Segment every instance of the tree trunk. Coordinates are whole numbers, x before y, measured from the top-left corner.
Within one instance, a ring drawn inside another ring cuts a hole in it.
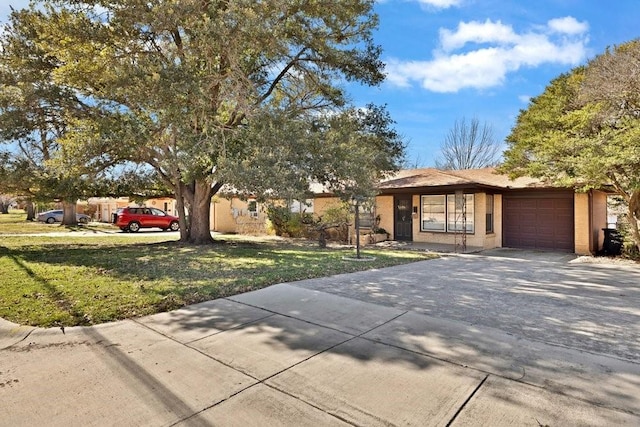
[[[62,201],[63,207],[63,217],[61,225],[74,226],[78,225],[76,214],[76,202],[71,202],[64,200]]]
[[[213,194],[211,185],[205,180],[201,179],[195,181],[193,196],[193,202],[190,207],[190,224],[188,242],[195,244],[209,244],[214,242],[210,230],[210,207]]]
[[[3,214],[8,214],[8,212],[9,204],[4,202],[0,202],[0,213]]]
[[[187,220],[186,214],[185,203],[185,191],[182,183],[178,183],[178,185],[174,187],[175,191],[177,216],[179,217],[180,231],[180,241],[184,242],[188,242],[189,238],[189,228],[190,226]]]
[[[632,239],[637,251],[640,253],[640,231],[638,226],[638,222],[640,219],[640,190],[635,190],[631,195],[628,201],[628,209],[627,216],[631,231],[631,235]]]
[[[27,218],[25,219],[28,221],[34,221],[36,217],[35,214],[35,208],[32,200],[27,200],[26,203]]]

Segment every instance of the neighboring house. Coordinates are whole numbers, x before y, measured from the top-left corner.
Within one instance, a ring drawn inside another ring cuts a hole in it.
[[[148,207],[153,207],[162,210],[171,215],[178,216],[178,211],[176,205],[177,204],[175,199],[170,197],[163,197],[161,198],[149,199],[144,202],[144,205]]]
[[[117,210],[117,209],[129,206],[129,199],[124,197],[117,198],[97,197],[92,197],[87,200],[88,204],[96,207],[96,211],[94,220],[102,222],[112,222],[112,216]]]
[[[232,191],[222,192],[212,198],[210,214],[210,230],[225,233],[254,234],[264,234],[268,232],[268,225],[267,204],[259,202],[254,198],[250,197],[246,200],[238,197]],[[314,213],[314,198],[302,201],[292,201],[289,207],[292,212],[297,213],[301,212],[310,213]],[[286,201],[280,200],[278,204],[286,204]]]
[[[593,254],[603,246],[603,228],[607,228],[607,192],[593,190],[585,193],[576,192],[572,189],[549,186],[536,179],[527,177],[510,180],[507,176],[496,174],[493,168],[469,170],[447,171],[432,169],[404,170],[381,183],[376,201],[376,211],[380,218],[379,226],[389,231],[392,240],[454,245],[464,245],[468,248],[488,249],[499,247],[564,251],[582,254]]]
[[[102,222],[112,222],[113,214],[115,214],[117,209],[132,206],[141,206],[154,207],[162,210],[172,215],[177,215],[176,204],[175,199],[166,197],[162,198],[149,199],[142,203],[136,203],[132,201],[127,197],[111,198],[107,197],[97,198],[99,197],[88,198],[87,204],[96,206],[95,220]]]
[[[226,196],[226,197],[215,195],[212,201],[210,212],[210,227],[212,231],[224,233],[255,234],[266,234],[267,216],[264,205],[260,204],[254,199],[243,200],[234,196]]]
[[[261,205],[252,199],[245,201],[233,196],[227,198],[216,196],[212,201],[210,215],[210,224],[211,230],[226,233],[257,234],[266,233],[266,213]],[[175,198],[161,198],[149,199],[138,204],[126,197],[118,198],[89,198],[88,204],[96,206],[95,219],[102,222],[111,222],[113,214],[120,208],[131,206],[144,206],[158,208],[172,215],[178,215]]]

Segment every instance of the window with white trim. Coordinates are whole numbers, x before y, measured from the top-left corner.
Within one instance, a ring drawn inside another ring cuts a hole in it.
[[[474,194],[464,194],[456,200],[456,194],[442,194],[440,195],[425,195],[421,196],[421,231],[442,232],[459,232],[474,233]]]
[[[255,200],[250,200],[252,199],[248,200],[248,206],[247,210],[250,217],[254,217],[257,218],[258,216],[258,208],[257,201]]]
[[[461,194],[458,196],[454,194],[449,194],[447,197],[447,216],[448,220],[447,225],[447,231],[452,232],[459,232],[474,233],[474,194]]]
[[[486,233],[494,233],[494,216],[493,212],[494,206],[494,196],[491,194],[486,194]]]
[[[444,232],[445,228],[446,216],[445,195],[426,195],[421,197],[422,212],[421,225],[421,231],[435,231]]]
[[[310,213],[314,213],[314,199],[307,199],[303,201],[299,200],[292,200],[290,206],[290,211],[293,213],[303,213],[301,212]]]

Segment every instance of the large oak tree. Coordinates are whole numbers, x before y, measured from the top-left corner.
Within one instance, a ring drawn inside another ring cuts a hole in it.
[[[371,85],[379,84],[383,79],[380,48],[372,42],[372,32],[378,23],[371,0],[273,0],[266,2],[247,0],[70,0],[66,1],[46,1],[37,43],[57,62],[54,79],[74,88],[86,101],[123,117],[113,127],[97,126],[101,131],[76,132],[68,144],[74,147],[99,146],[98,141],[109,138],[122,149],[120,158],[150,164],[175,192],[181,217],[181,240],[195,243],[210,243],[209,214],[211,197],[225,185],[246,187],[246,178],[237,170],[238,164],[254,170],[269,165],[255,147],[262,141],[270,144],[273,155],[298,152],[298,170],[315,171],[304,167],[310,157],[328,156],[337,149],[333,144],[365,146],[387,157],[364,156],[360,160],[360,167],[392,170],[399,156],[397,139],[389,141],[390,149],[383,148],[385,133],[379,138],[352,137],[316,142],[315,151],[310,151],[305,137],[315,131],[314,122],[338,113],[348,102],[342,86],[348,81]],[[306,181],[337,176],[342,159],[316,175],[305,176]],[[282,129],[294,127],[299,123],[297,131],[282,138],[272,137]],[[277,168],[262,177],[276,177]],[[185,203],[189,209],[189,223],[185,216]],[[271,187],[283,184],[273,179]],[[296,149],[296,142],[306,150]],[[358,180],[359,174],[347,177]]]

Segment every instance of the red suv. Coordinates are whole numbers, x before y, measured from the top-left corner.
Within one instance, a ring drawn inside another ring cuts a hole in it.
[[[137,232],[142,228],[149,228],[156,227],[160,228],[164,231],[168,230],[175,231],[179,231],[179,226],[178,217],[170,215],[160,209],[143,207],[129,207],[116,210],[117,211],[113,216],[113,223],[123,231]]]

